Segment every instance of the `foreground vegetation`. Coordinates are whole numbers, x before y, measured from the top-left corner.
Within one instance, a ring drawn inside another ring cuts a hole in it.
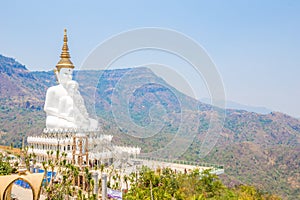
[[[121,178],[126,184],[126,188],[122,199],[131,200],[137,200],[141,199],[146,200],[172,199],[185,200],[218,199],[225,200],[229,199],[246,200],[276,200],[281,199],[277,196],[263,193],[254,187],[252,186],[243,185],[233,188],[226,187],[215,174],[211,174],[209,170],[200,171],[197,169],[187,173],[183,173],[172,170],[169,168],[158,169],[154,171],[147,167],[143,166],[139,172],[128,175],[121,176],[116,169],[107,169],[111,171],[102,170],[104,166],[101,166],[101,173],[104,172],[108,173],[109,179],[113,178],[114,182],[113,186],[109,180],[108,185],[114,189],[121,190]],[[86,196],[82,190],[76,190],[72,185],[73,180],[79,173],[79,169],[71,164],[67,164],[63,152],[61,157],[58,156],[60,152],[57,152],[55,159],[48,162],[43,163],[43,167],[48,171],[53,171],[56,166],[58,169],[57,174],[59,174],[61,180],[57,181],[57,177],[52,177],[50,183],[46,183],[42,189],[48,200],[49,199],[61,199],[67,196],[76,196],[80,199],[96,199],[95,195],[91,194],[94,184],[93,180],[91,178],[91,174],[87,168],[82,171],[88,183],[88,192]],[[15,166],[10,166],[9,161],[0,152],[0,175],[6,175],[17,172]],[[101,182],[99,182],[99,186],[101,186]]]
[[[9,160],[6,156],[5,158],[1,152],[0,154],[0,176],[3,175],[8,175],[16,172],[18,170],[15,167],[11,166],[10,162],[9,164]]]
[[[155,172],[147,167],[143,167],[137,178],[133,173],[130,177],[132,182],[131,187],[125,195],[124,199],[132,200],[137,199],[167,199],[190,200],[213,199],[239,199],[244,200],[259,199],[263,200],[265,199],[272,200],[281,199],[274,195],[264,194],[252,186],[241,185],[235,188],[226,188],[215,174],[212,174],[207,170],[201,172],[197,169],[185,174],[186,173],[179,173],[168,168],[160,169]]]

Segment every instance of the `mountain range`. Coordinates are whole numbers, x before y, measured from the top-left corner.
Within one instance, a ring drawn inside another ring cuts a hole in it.
[[[179,135],[183,141],[186,136],[187,141],[191,133],[193,137],[187,149],[180,155],[180,159],[198,162],[222,163],[225,168],[225,174],[220,177],[229,185],[242,184],[254,184],[264,191],[279,194],[285,199],[300,199],[300,120],[279,112],[267,112],[267,114],[261,114],[240,109],[228,109],[224,110],[191,98],[179,92],[147,68],[135,68],[131,69],[125,69],[101,71],[74,71],[74,77],[79,82],[81,94],[84,98],[88,110],[92,117],[97,117],[104,133],[113,134],[114,138],[113,142],[117,144],[142,146],[142,152],[152,152],[158,149],[162,149],[168,144],[172,144],[173,139]],[[56,84],[53,71],[40,71],[32,72],[14,59],[0,55],[0,144],[20,146],[23,138],[29,135],[36,135],[40,134],[45,125],[45,115],[43,108],[47,88]],[[205,157],[200,155],[203,143],[207,137],[207,133],[210,129],[219,130],[220,134],[214,146]],[[143,131],[147,135],[150,128],[155,134],[145,138],[136,137]],[[210,126],[212,119],[221,120],[223,127]]]

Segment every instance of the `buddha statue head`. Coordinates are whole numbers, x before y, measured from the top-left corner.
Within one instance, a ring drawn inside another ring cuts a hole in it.
[[[55,71],[56,76],[59,84],[61,84],[65,86],[66,86],[67,83],[72,80],[73,69],[69,68],[61,68],[59,72],[57,71]]]

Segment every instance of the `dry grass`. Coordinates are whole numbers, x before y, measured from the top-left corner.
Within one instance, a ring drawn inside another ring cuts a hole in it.
[[[18,148],[12,148],[9,146],[4,146],[0,145],[0,150],[2,150],[10,153],[14,155],[20,155],[21,150]]]

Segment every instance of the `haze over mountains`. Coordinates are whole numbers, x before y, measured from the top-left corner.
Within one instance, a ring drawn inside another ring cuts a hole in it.
[[[199,156],[202,143],[209,128],[210,119],[221,111],[209,105],[195,100],[177,91],[157,76],[150,70],[146,68],[136,68],[134,69],[127,69],[104,71],[85,71],[75,72],[75,76],[80,85],[80,89],[89,110],[93,115],[97,115],[104,132],[115,135],[114,142],[141,146],[143,151],[148,152],[161,148],[172,140],[181,127],[188,127],[183,134],[193,132],[198,133],[187,150],[179,158],[194,161],[201,161],[224,164],[226,173],[223,177],[229,184],[241,182],[255,184],[263,190],[277,193],[288,199],[300,199],[300,174],[299,170],[300,162],[300,120],[278,112],[266,112],[269,114],[260,114],[238,109],[226,109],[226,116],[223,127],[216,145],[204,159]],[[40,134],[45,125],[45,114],[43,110],[46,88],[56,84],[53,71],[45,72],[29,72],[25,66],[12,59],[0,55],[0,143],[8,145],[12,143],[20,147],[22,138],[29,135]],[[153,122],[164,124],[155,136],[142,140],[132,137],[127,132],[132,131],[134,136],[134,123],[142,127],[146,127]],[[126,104],[131,122],[126,121],[128,117],[126,114],[113,109],[118,105]],[[128,88],[133,88],[130,98],[125,99]],[[101,74],[101,81],[95,85],[98,80]],[[194,123],[200,126],[190,126]],[[185,116],[180,115],[184,110]],[[118,112],[119,116],[113,115]]]
[[[226,107],[227,109],[231,109],[244,110],[250,112],[255,112],[261,114],[268,114],[273,111],[272,110],[268,108],[261,106],[253,106],[241,104],[234,101],[227,100],[226,103]],[[204,103],[210,104],[210,99],[206,98],[203,98],[199,100]]]

